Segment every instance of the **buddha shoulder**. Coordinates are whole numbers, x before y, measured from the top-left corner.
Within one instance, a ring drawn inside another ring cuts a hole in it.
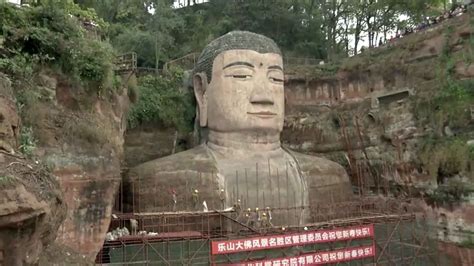
[[[344,168],[339,164],[335,162],[319,157],[307,155],[291,151],[289,151],[298,164],[302,176],[306,179],[309,191],[309,205],[334,203],[339,202],[350,201],[354,199],[354,196],[350,180]]]
[[[350,182],[347,174],[344,168],[339,164],[333,161],[324,158],[300,153],[288,150],[297,162],[302,173],[310,179],[316,179],[320,183],[346,183]]]
[[[205,173],[214,171],[218,171],[214,161],[210,155],[205,145],[199,145],[197,147],[165,157],[159,158],[139,165],[130,170],[130,174],[137,174],[142,177],[153,176],[157,176],[161,173],[165,173],[183,171],[200,172]]]

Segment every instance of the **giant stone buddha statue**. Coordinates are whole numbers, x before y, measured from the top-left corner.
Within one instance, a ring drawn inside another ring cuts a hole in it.
[[[280,138],[284,120],[284,70],[282,56],[280,50],[273,40],[258,34],[242,31],[233,31],[213,40],[202,52],[193,73],[193,86],[198,108],[198,118],[201,127],[207,128],[208,134],[206,143],[189,150],[147,162],[130,170],[128,178],[133,195],[129,197],[129,204],[133,206],[135,212],[158,212],[167,211],[202,210],[202,203],[205,201],[209,210],[221,210],[238,204],[242,209],[292,208],[298,211],[279,215],[275,210],[272,219],[272,225],[300,225],[309,221],[311,216],[307,208],[299,208],[317,203],[327,203],[348,200],[352,195],[350,181],[343,167],[336,163],[322,158],[302,154],[288,150],[281,145]]]

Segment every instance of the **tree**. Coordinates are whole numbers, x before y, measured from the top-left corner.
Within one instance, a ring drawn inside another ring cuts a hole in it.
[[[324,24],[328,48],[328,55],[329,59],[334,58],[338,52],[338,45],[339,47],[338,39],[341,39],[344,43],[344,36],[341,38],[341,31],[345,32],[344,29],[340,27],[340,22],[344,20],[345,17],[347,21],[349,9],[350,10],[348,1],[344,0],[320,0],[319,2],[320,10],[322,10],[321,14]]]
[[[108,31],[108,36],[120,51],[133,50],[138,53],[140,64],[158,67],[164,59],[180,57],[191,52],[198,52],[211,40],[232,30],[246,30],[266,35],[277,42],[286,56],[309,57],[325,59],[349,55],[352,46],[355,54],[359,49],[360,41],[368,37],[371,48],[382,35],[386,40],[388,33],[399,27],[401,15],[408,17],[407,24],[415,24],[420,21],[436,7],[442,5],[443,0],[418,0],[414,1],[396,0],[313,0],[210,0],[205,4],[195,4],[200,1],[182,0],[178,2],[187,7],[174,9],[174,0],[75,0],[85,7],[93,7],[102,18],[111,24]]]
[[[360,1],[355,1],[351,3],[350,7],[349,20],[350,20],[354,21],[350,31],[354,36],[354,54],[357,54],[358,49],[360,40],[361,40],[361,34],[363,33],[365,26],[364,13],[367,7],[368,6],[364,3]]]
[[[149,31],[153,33],[155,40],[154,48],[155,50],[155,68],[158,69],[161,56],[161,59],[169,59],[166,56],[165,49],[170,49],[170,48],[174,41],[172,34],[173,31],[183,26],[183,22],[181,18],[173,11],[171,6],[174,2],[172,1],[155,0],[150,3],[150,7],[155,11],[146,26]]]

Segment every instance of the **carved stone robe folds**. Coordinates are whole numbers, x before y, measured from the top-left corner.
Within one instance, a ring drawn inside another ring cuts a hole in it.
[[[169,156],[144,163],[130,170],[126,180],[130,189],[134,193],[125,193],[129,196],[126,200],[128,211],[139,212],[155,212],[172,211],[174,203],[172,190],[175,190],[177,200],[176,211],[202,210],[202,204],[205,200],[209,210],[221,210],[235,205],[240,198],[241,210],[258,208],[262,210],[269,206],[272,210],[272,225],[300,225],[310,222],[314,216],[307,207],[316,205],[350,200],[353,195],[349,179],[343,167],[336,163],[322,158],[297,153],[283,148],[262,152],[244,152],[210,144],[204,144],[192,149]],[[198,201],[192,194],[194,190],[198,190]]]

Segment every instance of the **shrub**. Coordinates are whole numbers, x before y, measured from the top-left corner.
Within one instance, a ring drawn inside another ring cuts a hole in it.
[[[474,249],[474,236],[473,238],[474,232],[469,232],[468,237],[468,239],[466,239],[460,243],[459,244],[460,247],[465,248]]]
[[[9,58],[0,58],[0,71],[10,75],[11,76],[19,78],[30,77],[32,76],[38,59],[27,55],[18,54],[13,56]]]
[[[23,154],[27,156],[31,156],[36,148],[37,141],[34,137],[32,128],[30,127],[23,127],[20,134],[20,150]]]
[[[469,183],[456,180],[452,180],[446,184],[439,186],[432,192],[427,194],[429,203],[446,204],[450,204],[459,203],[467,200],[470,194],[474,192],[473,187]]]
[[[133,128],[143,123],[149,122],[154,123],[161,123],[165,125],[174,127],[181,131],[190,131],[192,128],[195,109],[194,97],[191,92],[181,89],[183,73],[182,70],[175,70],[168,76],[147,76],[143,77],[138,80],[138,101],[132,107],[129,113],[128,118],[129,127]]]
[[[113,63],[114,56],[112,48],[108,44],[93,40],[80,40],[80,41],[71,45],[61,58],[61,67],[64,72],[71,75],[77,79],[87,82],[101,89],[105,85],[111,83],[111,79],[113,76]]]
[[[104,125],[98,125],[98,121],[91,117],[88,119],[84,117],[83,119],[72,118],[68,118],[64,125],[64,132],[69,139],[69,142],[80,141],[84,141],[89,144],[96,145],[102,145],[112,140],[112,138],[108,138],[106,129]]]
[[[0,54],[0,71],[17,76],[30,77],[32,71],[26,72],[22,69],[33,69],[37,66],[45,65],[65,74],[89,89],[101,90],[105,87],[113,88],[113,64],[115,56],[112,48],[108,43],[85,38],[84,30],[80,25],[77,18],[69,14],[82,13],[77,10],[78,6],[70,1],[64,1],[57,5],[51,1],[47,1],[40,6],[26,9],[15,8],[7,4],[0,4],[0,18],[2,33],[5,37],[4,46],[6,53]],[[88,13],[93,12],[89,10],[80,16],[88,18],[95,17]]]
[[[443,141],[438,139],[429,139],[424,145],[420,154],[420,159],[430,176],[438,179],[438,183],[442,183],[444,178],[448,178],[466,171],[467,172],[470,154],[469,147],[466,145],[464,140],[458,138],[454,138]]]
[[[97,26],[98,24],[99,29],[105,31],[109,25],[101,18],[97,15],[96,11],[92,8],[82,8],[72,0],[64,0],[60,1],[54,0],[42,0],[38,6],[43,7],[46,12],[53,12],[57,10],[63,10],[65,14],[71,15],[81,20],[86,21],[93,21]]]

